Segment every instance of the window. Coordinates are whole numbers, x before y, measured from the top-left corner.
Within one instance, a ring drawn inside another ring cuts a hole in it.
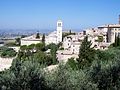
[[[61,23],[58,23],[58,27],[61,27]]]

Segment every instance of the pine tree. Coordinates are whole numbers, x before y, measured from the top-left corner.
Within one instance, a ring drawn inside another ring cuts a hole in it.
[[[117,36],[115,36],[115,40],[114,47],[117,47]]]
[[[94,55],[95,53],[93,48],[91,48],[92,43],[90,42],[92,41],[88,41],[88,36],[86,36],[83,41],[80,47],[79,52],[79,58],[77,60],[79,64],[79,68],[82,68],[90,66],[94,58]]]
[[[36,34],[36,39],[39,39],[40,37],[39,33]]]

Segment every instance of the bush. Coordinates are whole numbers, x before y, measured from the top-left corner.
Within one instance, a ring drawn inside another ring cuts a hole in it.
[[[41,69],[40,65],[36,63],[34,63],[30,61],[26,61],[22,63],[22,62],[18,60],[14,60],[14,62],[11,68],[9,69],[11,70],[7,70],[1,73],[0,76],[0,88],[3,90],[47,90],[47,89],[49,90],[46,86],[43,75],[42,74],[40,69]]]
[[[79,69],[78,64],[79,63],[75,60],[73,59],[75,58],[72,58],[68,59],[68,60],[66,64],[66,65],[70,66],[73,70],[78,70]]]
[[[100,55],[100,52],[99,55],[95,61],[94,59],[94,61],[89,71],[91,71],[88,73],[89,79],[90,81],[98,86],[99,90],[119,90],[120,86],[119,87],[120,83],[120,75],[119,77],[120,73],[120,50],[114,48],[104,51],[102,51]]]
[[[50,55],[46,55],[46,53],[42,52],[38,52],[34,54],[32,58],[33,58],[34,61],[39,63],[42,64],[49,66],[49,65],[53,64],[53,61],[51,56]]]
[[[4,47],[1,51],[1,57],[5,58],[14,57],[16,56],[17,52],[11,48]]]
[[[78,69],[77,63],[74,59],[74,58],[69,59],[69,60],[66,65],[65,63],[64,65],[60,63],[58,67],[53,70],[49,71],[46,71],[45,67],[44,64],[48,64],[47,65],[51,64],[52,60],[51,57],[50,57],[43,52],[38,52],[33,55],[33,56],[26,59],[18,60],[20,59],[15,59],[12,64],[12,67],[8,70],[1,72],[0,73],[0,89],[3,90],[119,90],[120,86],[120,49],[118,48],[111,48],[105,51],[103,51],[97,50],[94,56],[93,60],[90,64],[89,69],[88,67],[80,69],[81,68]],[[44,67],[41,67],[41,63],[44,66]]]
[[[45,79],[48,87],[52,89],[53,90],[97,90],[97,85],[92,83],[93,82],[88,81],[86,73],[82,70],[73,70],[70,68],[63,65],[60,65],[55,72],[50,73],[46,74],[45,75]]]
[[[58,50],[64,50],[64,48],[62,47]]]

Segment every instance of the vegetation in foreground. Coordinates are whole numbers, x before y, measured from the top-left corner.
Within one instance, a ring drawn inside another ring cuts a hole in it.
[[[0,47],[0,56],[3,58],[8,58],[15,57],[17,53],[16,51],[11,48],[5,47]]]
[[[6,70],[0,73],[0,89],[3,90],[119,90],[120,86],[120,54],[120,50],[119,46],[110,48],[107,50],[106,51],[94,50],[91,48],[90,48],[88,44],[81,44],[85,47],[89,47],[84,50],[89,50],[86,52],[89,53],[85,56],[80,57],[76,60],[74,60],[74,58],[69,59],[69,61],[65,64],[59,64],[59,65],[55,70],[49,71],[45,71],[45,67],[46,67],[45,63],[41,63],[37,62],[37,58],[30,58],[32,57],[26,58],[18,58],[13,61],[12,66],[9,70]],[[42,58],[39,59],[44,61],[43,54],[41,54],[37,55],[41,57]],[[83,52],[81,51],[80,55],[84,55],[85,51],[83,50]],[[94,52],[94,55],[93,53],[91,57],[91,52]],[[88,43],[87,39],[85,43]],[[83,43],[85,41],[84,39]],[[81,47],[80,50],[82,50]]]

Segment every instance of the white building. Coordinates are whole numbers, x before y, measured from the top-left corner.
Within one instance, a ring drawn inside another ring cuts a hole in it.
[[[42,41],[42,36],[39,37],[41,38],[36,38],[36,34],[28,37],[26,37],[21,39],[21,46],[24,45],[28,45],[26,46],[33,44],[41,43]]]
[[[86,29],[86,31],[81,32],[75,35],[71,35],[67,36],[63,39],[63,44],[64,50],[68,50],[69,53],[75,54],[79,54],[79,49],[81,44],[83,40],[86,35],[88,36],[88,41],[91,41],[92,45],[90,46],[93,47],[96,49],[106,49],[104,48],[108,47],[109,44],[106,44],[106,33],[105,33],[102,31],[96,28],[91,28],[93,29]],[[103,41],[99,41],[99,38],[97,37],[102,37],[103,39]]]
[[[62,42],[62,28],[63,24],[61,20],[58,20],[57,22],[57,26],[56,31],[51,32],[51,33],[46,36],[45,37],[45,41],[46,45],[53,43],[58,44],[60,42]],[[42,36],[39,37],[41,38],[36,38],[36,35],[31,35],[33,36],[26,37],[21,39],[21,45],[28,45],[40,43],[42,42]]]
[[[53,33],[52,31],[49,35],[45,36],[45,41],[46,45],[48,45],[52,43],[58,44],[57,43],[57,34],[55,30]]]
[[[45,42],[47,45],[53,43],[57,44],[61,42],[62,42],[62,30],[63,24],[61,20],[58,20],[57,22],[57,26],[56,31],[52,32],[48,35],[45,37]]]
[[[119,35],[120,35],[120,24],[109,24],[107,25],[99,26],[98,29],[100,29],[102,31],[106,32],[107,38],[107,42],[110,43],[114,43],[115,41],[115,37]]]
[[[58,20],[57,23],[57,43],[63,42],[62,41],[62,27],[63,25],[61,20]]]
[[[78,54],[79,53],[79,49],[81,42],[84,38],[83,36],[75,35],[68,35],[70,36],[66,36],[63,40],[63,44],[64,50],[68,50],[69,53],[74,54]]]

